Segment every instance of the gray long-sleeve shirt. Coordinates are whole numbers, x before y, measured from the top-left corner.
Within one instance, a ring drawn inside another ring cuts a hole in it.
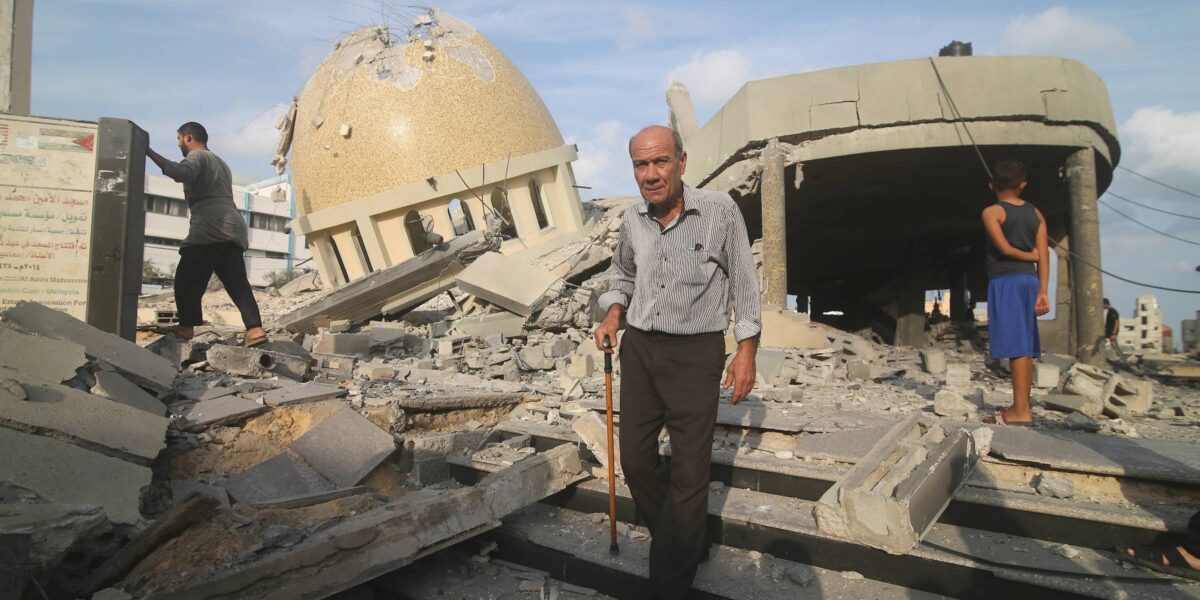
[[[600,297],[599,304],[606,308],[617,302],[627,307],[627,322],[637,329],[683,335],[725,331],[730,322],[730,307],[736,315],[733,331],[738,341],[758,335],[761,329],[760,303],[757,277],[744,221],[739,209],[727,193],[685,187],[682,213],[663,228],[650,213],[647,203],[641,202],[626,208],[612,261],[609,290]]]
[[[230,242],[238,244],[243,250],[248,248],[248,228],[245,220],[233,201],[231,172],[228,166],[220,157],[208,150],[193,150],[179,163],[168,161],[162,168],[163,174],[182,184],[190,215],[189,232],[180,247]]]

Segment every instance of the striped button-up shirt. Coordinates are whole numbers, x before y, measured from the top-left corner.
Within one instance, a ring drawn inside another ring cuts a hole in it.
[[[646,202],[637,203],[626,209],[612,261],[609,290],[600,297],[599,304],[606,309],[616,302],[627,306],[627,324],[641,330],[683,335],[725,331],[730,323],[730,308],[736,315],[733,332],[738,341],[758,335],[761,329],[760,303],[757,277],[744,221],[739,208],[727,193],[684,187],[683,211],[664,227],[653,217]]]

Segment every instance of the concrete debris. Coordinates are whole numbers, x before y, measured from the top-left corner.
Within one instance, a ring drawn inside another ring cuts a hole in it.
[[[68,315],[33,302],[21,302],[3,312],[4,319],[26,331],[50,338],[72,342],[83,346],[85,354],[92,359],[105,361],[140,385],[156,391],[170,390],[177,370],[165,359],[129,341],[91,326]]]
[[[182,413],[182,428],[186,431],[201,431],[212,426],[236,423],[268,410],[268,407],[252,400],[235,395],[224,395],[210,399],[198,402],[186,408]]]
[[[940,376],[944,374],[947,366],[945,352],[941,350],[933,349],[920,350],[921,365],[925,372],[935,375]]]
[[[316,382],[308,382],[310,383],[286,385],[275,389],[248,393],[244,395],[261,403],[271,406],[279,406],[309,402],[314,402],[347,396],[348,390],[339,386]]]
[[[248,377],[269,377],[275,374],[301,381],[309,372],[309,360],[302,357],[254,348],[217,344],[209,348],[206,353],[206,359],[209,367],[227,374]]]
[[[1074,482],[1067,477],[1054,473],[1047,472],[1039,475],[1035,483],[1035,488],[1039,494],[1055,498],[1064,499],[1071,498],[1074,494]]]
[[[1059,368],[1056,364],[1037,362],[1034,366],[1034,372],[1033,387],[1040,389],[1053,389],[1059,387],[1061,373]]]
[[[317,291],[321,289],[322,285],[319,274],[315,271],[309,271],[300,274],[284,285],[279,287],[278,291],[281,296],[288,298],[296,296],[305,292]]]
[[[337,486],[310,467],[300,458],[293,453],[285,451],[229,479],[221,484],[236,501],[249,504],[260,503],[317,492],[332,491]]]
[[[456,276],[456,281],[459,289],[519,315],[528,317],[541,308],[549,299],[547,294],[559,278],[528,263],[493,252],[482,255]]]
[[[318,472],[341,487],[357,485],[376,467],[396,451],[395,442],[392,436],[352,409],[343,406],[315,426],[291,444],[290,448]]]
[[[944,380],[946,387],[961,389],[966,388],[970,386],[972,377],[970,367],[964,364],[948,364],[945,369],[945,375]]]
[[[0,365],[21,373],[28,378],[55,383],[60,383],[74,378],[78,369],[87,365],[88,360],[81,345],[68,341],[20,333],[9,327],[0,325]]]
[[[979,407],[966,399],[958,392],[944,388],[936,393],[934,399],[934,411],[937,415],[950,418],[971,420],[978,411]]]
[[[119,403],[145,411],[158,416],[166,416],[167,410],[165,405],[156,398],[137,386],[119,373],[114,371],[99,371],[94,374],[96,381],[95,385],[90,389],[92,393]]]
[[[1103,414],[1113,418],[1119,418],[1132,414],[1143,414],[1149,411],[1153,400],[1153,386],[1147,381],[1135,379],[1119,374],[1080,363],[1072,366],[1066,376],[1065,391],[1085,398],[1086,402],[1078,411],[1093,417]]]
[[[912,550],[931,528],[956,492],[972,474],[981,454],[974,433],[959,429],[947,432],[938,421],[922,415],[914,415],[895,426],[848,472],[823,495],[815,507],[815,514],[820,531],[882,549],[893,554],[904,554]]]
[[[824,328],[811,322],[807,314],[778,309],[768,308],[761,310],[761,320],[762,330],[760,342],[761,347],[776,348],[791,348],[806,349],[827,347],[828,343]]]
[[[847,378],[853,380],[867,380],[871,379],[871,367],[867,362],[860,360],[851,360],[846,363]]]
[[[325,354],[357,355],[368,354],[374,340],[372,335],[355,333],[330,333],[317,335],[312,343],[311,352]]]
[[[607,472],[608,464],[608,450],[607,427],[603,418],[596,413],[589,411],[573,421],[571,425],[572,429],[584,443],[588,450]],[[614,466],[617,477],[623,478],[619,446],[619,436],[614,431],[613,442],[613,447],[615,462]]]

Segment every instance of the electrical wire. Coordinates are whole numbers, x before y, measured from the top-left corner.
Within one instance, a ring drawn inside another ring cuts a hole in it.
[[[1180,193],[1196,198],[1200,198],[1200,194],[1179,188],[1150,177],[1132,170],[1126,167],[1118,165],[1117,168],[1123,170],[1143,179]]]
[[[1107,195],[1112,196],[1116,198],[1143,208],[1153,211],[1177,217],[1196,220],[1200,220],[1200,217],[1176,213],[1157,208],[1135,201],[1112,192],[1108,190]]]
[[[1183,242],[1194,245],[1200,246],[1200,242],[1194,241],[1179,237],[1169,233],[1159,230],[1132,217],[1117,209],[1100,198],[1098,202],[1130,221],[1160,235]]]
[[[1115,279],[1141,287],[1179,293],[1200,294],[1200,290],[1191,290],[1167,287],[1135,281],[1107,271],[1069,250],[1061,247],[1050,239],[1049,243],[1058,250],[1065,252],[1079,262]],[[957,110],[956,106],[947,87],[942,79],[935,63],[931,57],[929,60],[941,87],[947,98],[947,103],[951,109],[955,119],[962,122],[963,127],[966,131],[983,168],[991,180],[991,172],[986,163],[979,148],[970,132],[966,122],[961,119],[961,115]]]

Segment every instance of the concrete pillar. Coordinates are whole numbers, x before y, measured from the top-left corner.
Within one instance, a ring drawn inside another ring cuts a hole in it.
[[[1069,253],[1070,239],[1066,232],[1067,223],[1050,223],[1048,235],[1056,260],[1056,278],[1052,284],[1055,319],[1048,321],[1039,321],[1039,330],[1041,334],[1041,344],[1043,351],[1064,354],[1074,355],[1075,341],[1075,319],[1072,301]]]
[[[9,0],[0,4],[0,112],[4,113],[26,115],[30,114],[30,102],[33,0]]]
[[[666,92],[666,98],[669,110],[669,121],[672,128],[677,131],[686,144],[690,140],[694,139],[699,127],[690,94],[687,88],[683,83],[676,81],[670,84]]]
[[[1072,292],[1071,297],[1075,319],[1075,356],[1078,361],[1097,366],[1104,366],[1103,346],[1102,281],[1099,269],[1101,265],[1096,174],[1094,149],[1088,147],[1077,150],[1067,158],[1066,165],[1070,212],[1070,231],[1071,248],[1070,273]]]
[[[969,320],[967,315],[969,310],[968,305],[966,287],[966,270],[961,266],[956,265],[951,268],[949,292],[949,305],[948,312],[951,322],[965,322]]]
[[[762,152],[762,176],[760,186],[760,202],[762,217],[762,244],[764,289],[762,296],[764,305],[786,309],[787,301],[786,189],[784,182],[784,157],[777,140],[772,138]]]

